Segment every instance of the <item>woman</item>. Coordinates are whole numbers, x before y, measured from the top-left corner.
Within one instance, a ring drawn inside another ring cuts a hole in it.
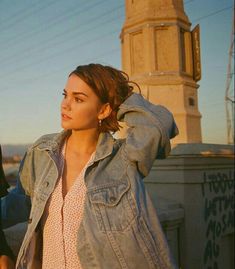
[[[7,244],[4,234],[2,230],[1,223],[1,198],[0,201],[0,269],[13,269],[14,267],[14,256],[11,250]],[[0,198],[8,194],[7,190],[9,186],[5,179],[5,176],[2,165],[2,156],[1,145],[0,148]]]
[[[170,153],[170,139],[178,133],[172,114],[164,107],[151,104],[139,94],[132,92],[133,88],[126,74],[111,67],[98,64],[79,66],[70,74],[63,93],[64,97],[61,104],[61,123],[64,130],[60,133],[43,136],[28,149],[20,168],[20,181],[25,192],[31,199],[31,209],[28,221],[28,228],[18,256],[16,268],[40,268],[47,269],[62,268],[105,269],[128,268],[132,269],[165,268],[175,268],[155,210],[144,187],[143,178],[149,173],[155,158],[164,158]],[[118,121],[125,122],[129,127],[127,139],[114,139],[110,133],[116,132],[119,128]]]

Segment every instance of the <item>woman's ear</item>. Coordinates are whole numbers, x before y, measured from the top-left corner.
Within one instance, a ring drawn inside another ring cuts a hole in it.
[[[98,117],[99,120],[103,120],[109,116],[111,114],[112,110],[112,109],[109,103],[104,103],[106,104],[103,104],[100,110]]]

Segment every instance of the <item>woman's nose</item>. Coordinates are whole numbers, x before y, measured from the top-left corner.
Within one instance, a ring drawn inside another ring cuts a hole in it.
[[[71,108],[71,103],[69,99],[70,98],[66,98],[65,100],[64,98],[61,105],[63,109],[65,109],[70,110]]]

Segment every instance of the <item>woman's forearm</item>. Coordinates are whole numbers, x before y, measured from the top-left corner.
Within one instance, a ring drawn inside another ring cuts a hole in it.
[[[125,149],[127,157],[132,161],[136,163],[140,172],[145,176],[147,175],[152,166],[153,161],[157,158],[166,158],[170,151],[170,139],[174,137],[178,134],[178,129],[174,120],[172,113],[166,108],[164,106],[152,104],[139,94],[134,93],[126,99],[121,105],[117,114],[118,120],[126,123],[129,128],[127,134]]]

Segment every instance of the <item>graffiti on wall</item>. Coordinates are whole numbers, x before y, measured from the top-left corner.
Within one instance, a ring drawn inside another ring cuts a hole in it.
[[[218,269],[218,265],[217,261],[220,254],[220,250],[219,239],[224,235],[232,231],[234,226],[234,184],[233,171],[229,170],[227,173],[223,173],[219,172],[215,173],[204,172],[204,181],[202,185],[202,193],[204,201],[204,220],[206,223],[206,243],[204,251],[203,261],[206,269]]]

